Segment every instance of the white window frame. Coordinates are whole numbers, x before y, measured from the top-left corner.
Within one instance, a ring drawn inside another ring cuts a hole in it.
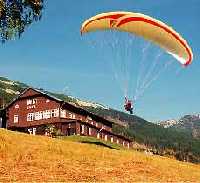
[[[51,110],[45,110],[47,111],[43,111],[43,119],[50,119],[51,117]]]
[[[55,117],[59,117],[59,109],[54,109],[55,111]]]
[[[33,135],[36,135],[36,128],[33,128],[32,131]]]
[[[39,111],[39,119],[42,120],[43,118],[43,111]]]
[[[76,115],[73,113],[69,113],[69,118],[72,119],[76,119]]]
[[[72,119],[73,119],[73,114],[71,113],[69,113],[69,118]]]
[[[92,128],[89,128],[89,135],[92,135]]]
[[[27,105],[32,105],[32,100],[31,99],[27,99]]]
[[[76,119],[76,115],[74,113],[72,116],[72,119]]]
[[[18,123],[19,121],[19,115],[14,115],[14,123]]]
[[[84,134],[85,129],[84,131],[84,125],[81,125],[81,134]]]
[[[37,99],[32,99],[32,104],[36,104],[37,103]]]
[[[105,141],[109,140],[108,139],[108,136],[106,134],[104,137]]]
[[[28,122],[33,121],[34,121],[34,113],[28,113],[27,116],[27,121],[30,121]]]
[[[19,109],[19,104],[16,104],[15,107],[15,109]]]
[[[40,116],[39,112],[35,112],[34,117],[34,119],[37,120],[35,121],[40,120]]]
[[[60,115],[61,118],[66,118],[66,110],[62,110],[61,108]]]
[[[97,135],[97,139],[100,139],[100,133],[98,131]]]
[[[27,107],[29,105],[33,105],[37,103],[37,99],[27,99]]]
[[[59,112],[58,109],[52,109],[51,112],[51,117],[54,118],[59,116]]]

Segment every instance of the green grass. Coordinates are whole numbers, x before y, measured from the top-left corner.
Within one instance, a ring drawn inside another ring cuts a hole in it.
[[[73,136],[58,137],[64,140],[66,140],[76,142],[88,144],[92,144],[100,146],[106,147],[110,149],[115,149],[119,150],[126,149],[121,145],[109,142],[106,142],[102,140],[94,138],[94,137],[83,136],[77,135],[71,135]]]

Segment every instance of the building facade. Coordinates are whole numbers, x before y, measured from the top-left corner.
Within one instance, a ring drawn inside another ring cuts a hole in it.
[[[109,121],[86,110],[64,101],[57,98],[41,91],[33,88],[28,88],[23,92],[6,107],[4,111],[6,115],[6,125],[7,129],[20,131],[29,133],[34,135],[38,134],[42,135],[47,133],[45,127],[48,125],[52,125],[62,133],[62,134],[67,136],[72,135],[77,135],[90,136],[107,141],[114,143],[120,144],[124,146],[129,148],[132,144],[131,140],[123,136],[116,134],[112,133],[112,128],[113,122]]]

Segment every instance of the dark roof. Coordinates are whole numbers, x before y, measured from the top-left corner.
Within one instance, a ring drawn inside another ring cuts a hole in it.
[[[89,110],[84,109],[79,106],[74,105],[65,101],[63,101],[63,107],[66,106],[70,107],[72,110],[76,110],[77,113],[90,116],[93,120],[98,121],[104,123],[108,123],[112,124],[115,123],[104,118],[93,113],[88,111]]]

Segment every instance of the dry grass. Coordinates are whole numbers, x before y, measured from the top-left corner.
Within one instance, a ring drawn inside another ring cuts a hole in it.
[[[35,136],[31,136],[14,132],[10,132],[5,130],[0,130],[0,182],[17,181],[22,182],[33,181],[37,182],[41,181],[45,182],[49,181],[80,182],[132,182],[136,181],[147,182],[159,181],[160,182],[200,182],[200,166],[189,163],[180,162],[175,160],[157,156],[148,156],[139,152],[124,150],[113,150],[93,145],[84,144],[56,139],[52,139],[45,137]]]

